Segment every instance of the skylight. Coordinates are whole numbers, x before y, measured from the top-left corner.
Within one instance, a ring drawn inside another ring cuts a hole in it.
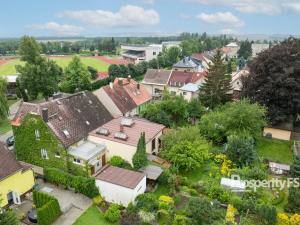
[[[117,132],[114,134],[114,138],[123,140],[127,140],[128,138],[127,134],[126,134],[122,132]]]
[[[65,129],[66,130],[63,130],[64,135],[68,138],[70,137],[70,135],[69,131]]]
[[[110,133],[108,129],[106,128],[100,127],[102,128],[99,128],[96,132],[96,134],[108,136]]]
[[[132,118],[122,118],[121,123],[121,125],[125,126],[130,127],[134,124],[134,122]]]

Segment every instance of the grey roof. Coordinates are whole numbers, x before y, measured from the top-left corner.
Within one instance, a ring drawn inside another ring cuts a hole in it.
[[[153,165],[149,165],[145,167],[140,169],[139,171],[143,172],[145,173],[147,178],[151,180],[157,180],[160,175],[161,175],[163,171],[161,167]]]
[[[161,85],[165,85],[167,84],[171,74],[171,72],[170,70],[154,69],[148,69],[144,77],[144,79],[142,83],[148,83]]]
[[[191,83],[189,83],[180,88],[180,90],[184,91],[193,92],[197,92],[199,89],[199,85],[197,84]]]
[[[290,165],[277,163],[273,162],[269,162],[269,167],[271,168],[282,169],[280,170],[290,171]]]
[[[193,59],[194,58],[188,57],[184,57],[184,58],[172,66],[175,68],[193,68],[197,67],[201,65],[198,61]]]
[[[71,146],[69,150],[69,154],[73,156],[77,157],[86,161],[88,161],[98,155],[105,150],[105,146],[103,145],[97,144],[93,142],[89,141],[85,141],[85,142],[77,146]]]

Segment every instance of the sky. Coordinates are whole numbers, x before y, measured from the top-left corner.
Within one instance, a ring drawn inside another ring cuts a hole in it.
[[[265,34],[269,35],[273,34],[296,35],[300,35],[300,0],[121,0],[9,0],[1,3],[0,12],[0,37],[19,37],[24,35],[43,36],[83,36],[87,37],[108,36],[161,35],[176,35],[182,32],[206,32],[210,34]]]

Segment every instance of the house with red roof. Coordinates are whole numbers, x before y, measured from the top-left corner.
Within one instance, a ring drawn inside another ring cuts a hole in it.
[[[101,88],[93,92],[100,101],[115,118],[121,116],[131,116],[138,115],[145,106],[151,101],[152,97],[146,89],[143,84],[140,84],[129,77],[127,78],[117,78],[112,82],[108,85]]]
[[[88,140],[98,144],[105,145],[107,150],[107,158],[109,159],[114,156],[118,156],[122,158],[132,164],[132,159],[137,149],[138,142],[142,132],[146,133],[145,134],[146,144],[146,153],[151,154],[157,155],[159,152],[161,144],[161,137],[163,133],[165,126],[160,124],[154,123],[144,119],[133,117],[134,118],[124,117],[120,117],[112,120],[108,122],[89,133]]]

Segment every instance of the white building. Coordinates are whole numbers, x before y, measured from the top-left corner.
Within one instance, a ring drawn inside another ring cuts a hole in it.
[[[107,201],[111,203],[115,203],[127,207],[130,202],[134,202],[135,198],[139,195],[144,193],[146,189],[146,174],[142,173],[120,168],[107,165],[100,170],[95,176],[96,184],[102,197]]]
[[[121,54],[123,58],[131,63],[137,63],[143,61],[149,61],[157,57],[159,53],[163,51],[163,47],[164,46],[155,44],[149,45],[127,45],[123,44],[125,45],[121,45]]]
[[[252,57],[255,57],[260,53],[265,50],[269,49],[270,47],[270,45],[268,44],[260,44],[254,43],[251,45],[252,51]]]
[[[231,179],[227,178],[221,178],[221,186],[222,186],[227,189],[231,190],[233,192],[244,192],[246,189],[246,183],[244,181]]]

